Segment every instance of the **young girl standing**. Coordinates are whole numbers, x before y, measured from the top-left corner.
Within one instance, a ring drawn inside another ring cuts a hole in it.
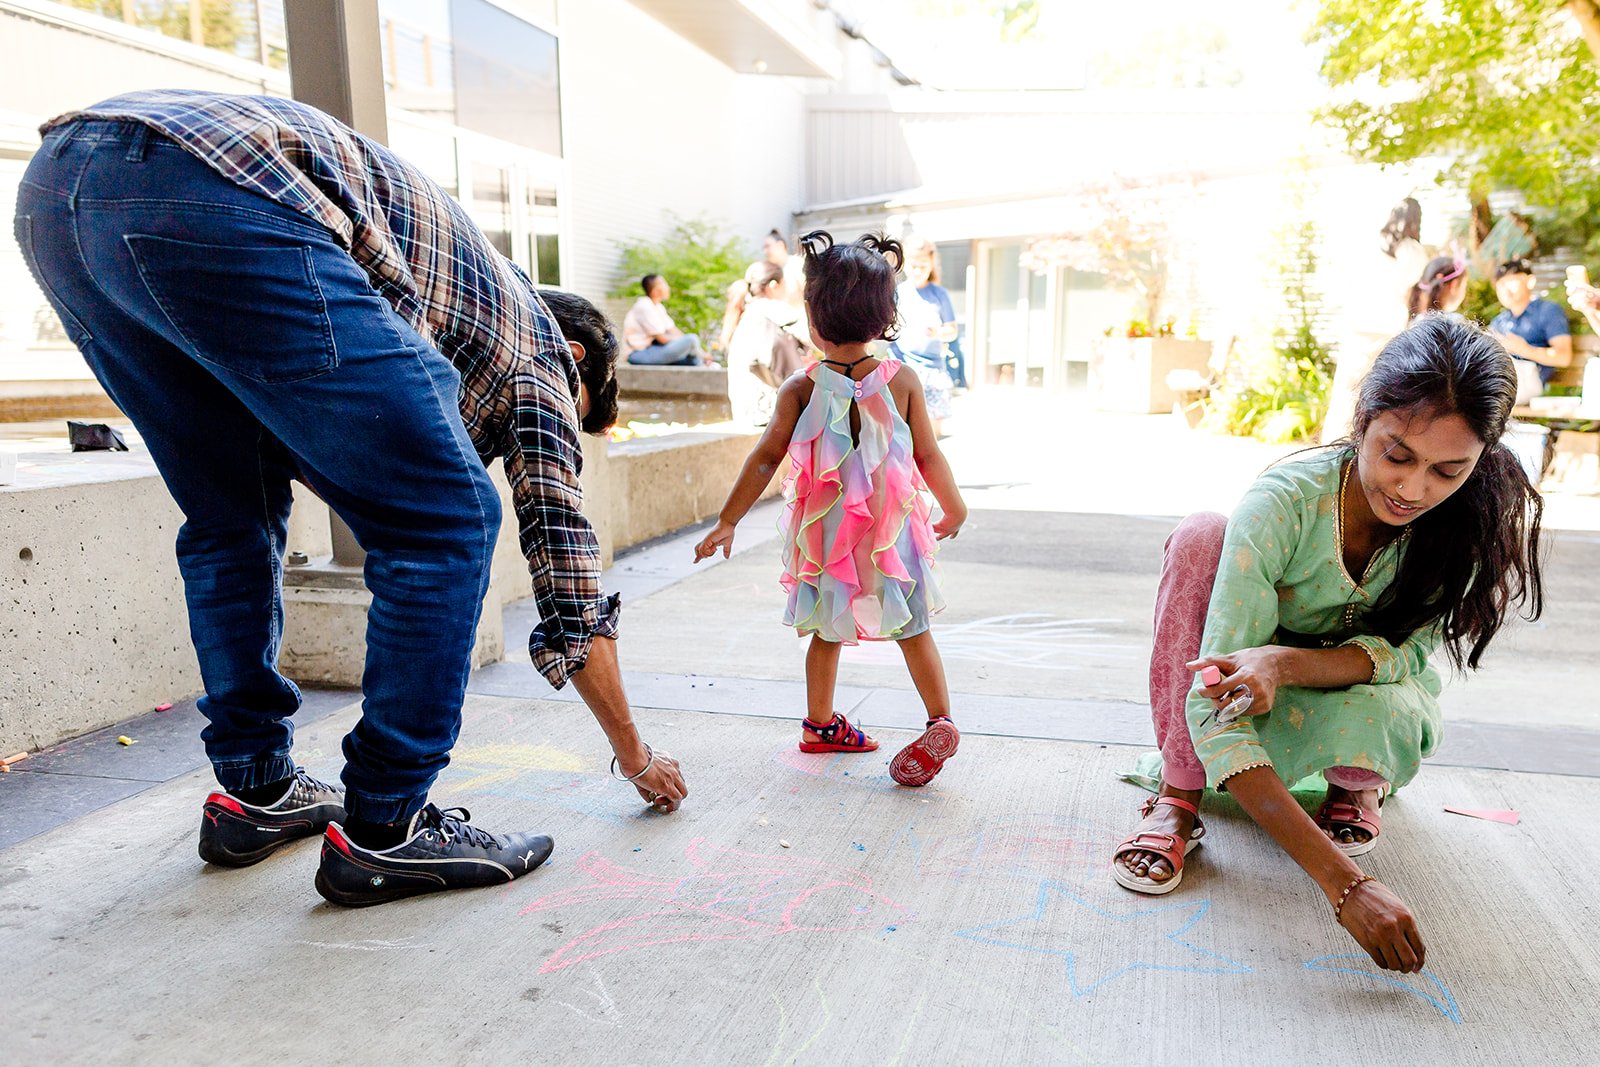
[[[864,640],[896,640],[928,713],[926,730],[891,761],[891,776],[902,785],[921,786],[932,780],[959,746],[941,660],[929,629],[929,616],[943,607],[934,560],[936,541],[956,536],[968,513],[931,427],[919,379],[898,361],[871,356],[868,345],[894,336],[896,278],[904,259],[898,242],[868,235],[849,245],[834,245],[830,235],[819,230],[801,239],[805,257],[805,303],[813,341],[825,358],[782,385],[773,419],[745,464],[714,528],[696,548],[696,562],[730,550],[736,525],[758,499],[786,455],[794,461],[783,527],[784,586],[790,595],[784,621],[811,639],[806,662],[808,708],[799,748],[807,752],[867,752],[879,745],[832,708],[841,646]],[[933,523],[924,491],[929,489],[943,512]]]

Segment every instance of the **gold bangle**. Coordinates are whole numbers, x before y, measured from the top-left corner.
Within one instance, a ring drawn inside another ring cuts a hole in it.
[[[1352,892],[1358,887],[1364,883],[1378,880],[1373,876],[1366,874],[1361,874],[1345,887],[1334,907],[1334,911],[1336,923],[1342,924],[1342,909]]]

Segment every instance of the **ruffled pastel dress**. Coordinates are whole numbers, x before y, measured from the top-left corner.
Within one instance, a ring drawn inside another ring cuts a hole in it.
[[[859,382],[819,362],[806,371],[814,386],[788,447],[794,471],[784,484],[787,505],[781,525],[784,572],[781,581],[789,596],[784,620],[802,635],[817,634],[826,640],[852,645],[862,640],[897,640],[915,636],[929,629],[931,614],[943,610],[927,487],[914,461],[910,428],[899,412],[887,385],[903,364],[888,358]],[[850,412],[853,403],[859,411],[859,432],[852,438]]]

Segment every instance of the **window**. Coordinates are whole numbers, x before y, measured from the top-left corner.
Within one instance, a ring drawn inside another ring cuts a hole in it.
[[[464,127],[553,156],[562,155],[557,38],[483,0],[453,0],[450,7],[454,57],[456,123]]]
[[[282,69],[287,66],[287,49],[282,0],[62,0],[68,6],[236,56]]]
[[[468,205],[469,213],[478,224],[493,247],[509,258],[513,255],[511,224],[511,208],[509,174],[506,169],[475,163],[471,170],[471,197]]]

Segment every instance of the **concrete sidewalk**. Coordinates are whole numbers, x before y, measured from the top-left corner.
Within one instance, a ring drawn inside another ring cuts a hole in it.
[[[679,814],[655,817],[607,775],[605,742],[580,703],[550,694],[520,657],[475,673],[459,746],[434,795],[441,805],[466,804],[486,827],[545,829],[558,841],[551,865],[510,886],[349,912],[324,905],[311,887],[318,846],[308,841],[244,872],[206,868],[194,853],[207,769],[131,772],[141,747],[79,746],[73,768],[0,778],[0,805],[14,803],[17,778],[124,776],[109,804],[0,853],[0,1002],[6,1009],[5,1063],[463,1062],[743,1064],[1253,1062],[1588,1063],[1600,973],[1600,911],[1586,891],[1600,846],[1577,827],[1600,798],[1600,666],[1586,650],[1600,611],[1600,547],[1585,535],[1561,535],[1551,559],[1551,611],[1542,627],[1519,627],[1492,653],[1487,678],[1447,690],[1444,750],[1385,810],[1384,845],[1361,862],[1415,909],[1430,953],[1425,975],[1388,976],[1360,955],[1312,883],[1227,799],[1207,804],[1208,837],[1174,895],[1142,899],[1113,885],[1105,865],[1144,794],[1117,778],[1150,742],[1143,694],[1151,596],[1169,519],[1087,512],[1044,480],[1011,487],[976,453],[957,464],[985,506],[943,556],[951,608],[936,625],[966,740],[944,775],[925,791],[895,788],[885,771],[922,716],[894,648],[848,650],[838,699],[883,741],[875,755],[806,757],[795,751],[803,647],[781,626],[769,508],[746,523],[733,561],[690,568],[690,534],[620,559],[609,584],[625,592],[623,659],[644,735],[682,760],[693,795]],[[323,693],[296,751],[313,773],[335,777],[355,698]],[[1516,827],[1444,813],[1444,805],[1520,810]],[[173,731],[171,760],[196,759]],[[527,626],[527,607],[512,607],[507,628]]]
[[[1360,957],[1314,888],[1254,825],[1221,803],[1208,815],[1211,833],[1177,894],[1139,899],[1109,882],[1105,862],[1141,792],[1115,780],[1137,749],[969,735],[944,776],[925,792],[898,789],[886,778],[887,757],[911,732],[881,731],[885,749],[871,756],[800,756],[790,724],[695,712],[641,713],[646,733],[691,769],[693,798],[675,817],[649,816],[609,777],[587,712],[567,702],[472,697],[457,757],[435,793],[442,802],[467,803],[492,825],[536,826],[554,833],[559,848],[550,866],[507,888],[423,899],[353,913],[324,905],[310,887],[318,847],[309,841],[244,872],[205,868],[194,854],[198,802],[210,775],[199,771],[7,854],[0,899],[8,1062],[459,1062],[496,1059],[591,1063],[1120,1063],[1138,1049],[1153,1062],[1211,1063],[1336,1057],[1340,1062],[1575,1063],[1586,1059],[1600,966],[1597,915],[1580,876],[1600,860],[1593,837],[1571,834],[1572,814],[1600,803],[1600,780],[1433,768],[1386,809],[1386,844],[1365,864],[1415,906],[1430,950],[1425,974],[1391,978]],[[314,770],[331,773],[353,708],[305,730],[300,752]],[[1522,809],[1516,828],[1444,814],[1443,803]]]

